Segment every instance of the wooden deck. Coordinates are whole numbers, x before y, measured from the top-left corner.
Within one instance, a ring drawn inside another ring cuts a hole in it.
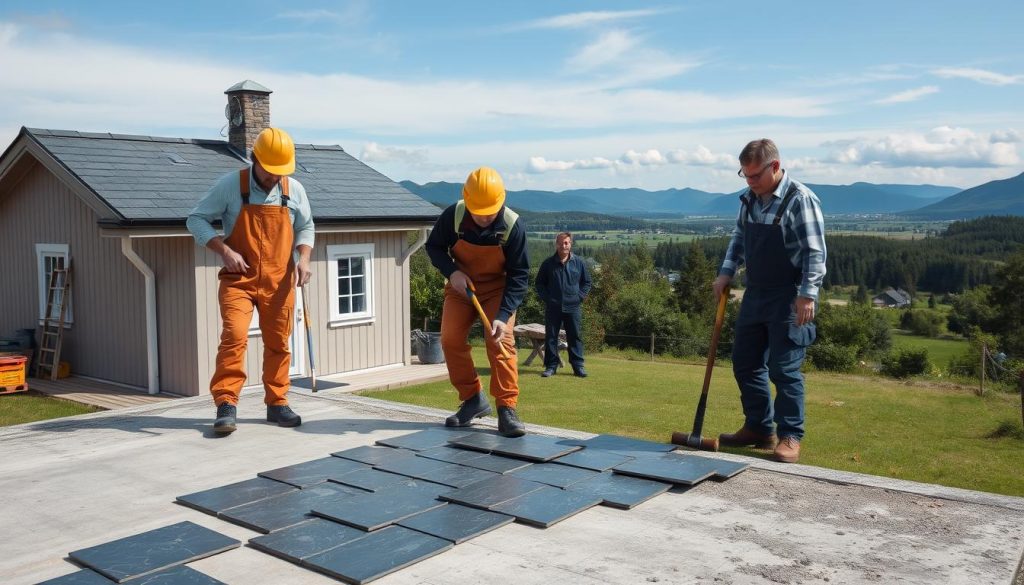
[[[150,395],[142,391],[97,381],[72,376],[68,378],[53,381],[31,377],[27,381],[30,389],[52,397],[76,402],[108,410],[144,405],[180,398],[178,395],[163,393],[155,395]]]

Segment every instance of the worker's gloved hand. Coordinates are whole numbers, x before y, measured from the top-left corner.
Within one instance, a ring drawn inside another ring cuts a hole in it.
[[[507,328],[507,324],[500,320],[496,319],[492,321],[491,328],[491,334],[495,341],[500,342],[504,335]]]
[[[468,297],[466,291],[471,285],[471,281],[465,273],[459,270],[454,271],[449,278],[450,284],[455,290]]]
[[[224,250],[222,254],[222,258],[226,271],[230,273],[244,273],[248,270],[249,266],[241,255],[225,245]]]

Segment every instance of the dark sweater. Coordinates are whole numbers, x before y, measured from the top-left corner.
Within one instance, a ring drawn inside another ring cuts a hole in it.
[[[521,218],[517,221],[508,235],[506,243],[502,245],[500,239],[500,233],[506,230],[504,219],[504,206],[493,223],[485,228],[481,228],[474,222],[470,213],[466,213],[461,225],[464,240],[469,244],[485,246],[502,246],[505,259],[506,282],[503,296],[497,319],[506,323],[523,301],[529,286],[529,269],[526,230]],[[425,245],[426,251],[433,265],[447,278],[458,269],[450,252],[460,237],[454,227],[455,204],[444,210],[438,219]]]
[[[540,267],[536,278],[535,289],[539,297],[544,301],[547,306],[559,306],[565,311],[572,311],[578,308],[591,289],[591,280],[584,261],[575,254],[571,254],[564,265],[556,253],[544,261]]]

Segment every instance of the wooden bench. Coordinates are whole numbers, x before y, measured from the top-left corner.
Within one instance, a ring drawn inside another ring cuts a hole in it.
[[[526,337],[532,345],[532,352],[523,363],[523,365],[530,366],[535,357],[539,356],[543,361],[545,352],[544,347],[546,336],[544,324],[532,323],[527,324],[517,325],[513,328],[514,335]],[[565,339],[566,334],[564,330],[559,330],[559,350],[568,348]],[[559,354],[559,367],[564,366],[564,362]]]

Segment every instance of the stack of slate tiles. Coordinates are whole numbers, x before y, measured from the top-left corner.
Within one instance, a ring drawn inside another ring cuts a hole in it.
[[[250,547],[348,583],[363,584],[437,554],[472,538],[516,521],[543,529],[598,504],[627,510],[676,486],[692,486],[706,479],[727,480],[747,466],[715,458],[674,453],[675,446],[609,435],[580,440],[534,435],[508,439],[491,433],[440,427],[377,441],[377,446],[362,446],[303,463],[259,473],[257,478],[177,497],[177,502],[263,534],[249,540]],[[85,569],[76,580],[46,582],[61,585],[119,582],[153,585],[173,581],[143,581],[144,577],[167,567],[192,571],[182,564],[239,545],[238,541],[211,543],[200,556],[171,555],[175,562],[160,560],[164,545],[138,547],[153,535],[148,533],[72,553],[71,558],[102,573],[106,578]],[[131,558],[138,568],[112,570],[87,552],[97,549],[116,552],[115,558]],[[204,584],[219,582],[197,572],[172,582]],[[196,534],[194,539],[211,539],[211,534]]]

